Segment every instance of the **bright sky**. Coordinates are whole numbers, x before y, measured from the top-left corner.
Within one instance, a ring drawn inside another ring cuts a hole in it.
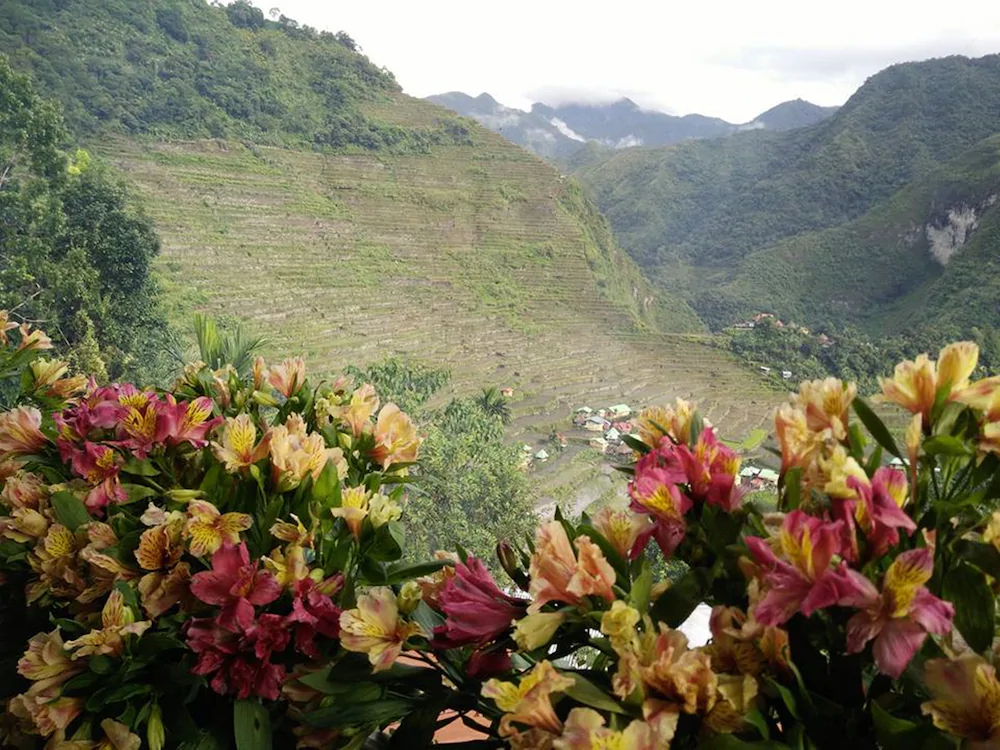
[[[992,0],[968,0],[952,4],[919,0],[842,0],[836,3],[812,3],[799,0],[645,0],[629,3],[586,0],[508,0],[486,3],[481,0],[253,0],[266,13],[275,5],[287,16],[320,29],[348,32],[375,63],[391,70],[406,92],[419,97],[456,90],[475,95],[487,91],[504,104],[526,109],[531,102],[602,101],[628,96],[644,107],[680,114],[696,112],[741,123],[779,102],[800,97],[822,105],[842,104],[869,75],[893,63],[956,54],[975,56],[1000,52],[1000,4]]]

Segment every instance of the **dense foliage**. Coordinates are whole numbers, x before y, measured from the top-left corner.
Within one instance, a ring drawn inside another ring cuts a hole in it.
[[[160,0],[138,3],[121,0],[38,1],[8,0],[0,17],[0,45],[16,69],[32,74],[41,93],[63,103],[68,123],[76,135],[112,131],[182,137],[250,138],[256,142],[308,144],[321,148],[407,151],[424,150],[436,143],[467,142],[469,129],[455,118],[443,118],[435,127],[407,128],[374,120],[362,113],[362,103],[375,101],[400,90],[390,74],[369,63],[346,34],[321,32],[282,16],[271,20],[244,0],[226,7],[197,0]]]
[[[145,217],[116,175],[81,151],[70,157],[61,150],[68,139],[56,108],[38,98],[25,76],[14,73],[4,58],[0,57],[0,303],[20,320],[43,322],[61,351],[79,366],[101,377],[155,376],[165,348],[165,325],[157,306],[157,290],[151,275],[151,264],[160,244],[149,220]]]
[[[371,383],[377,391],[412,414],[423,434],[421,463],[412,471],[420,482],[409,502],[404,522],[410,543],[410,555],[416,559],[442,548],[449,549],[459,544],[481,557],[489,556],[500,539],[523,537],[534,529],[534,518],[527,478],[519,468],[521,456],[519,449],[505,440],[504,411],[496,408],[496,398],[455,398],[438,408],[426,408],[427,401],[449,381],[449,371],[390,359],[364,368],[349,368],[348,373],[358,382]]]
[[[902,363],[880,385],[885,398],[913,414],[902,450],[852,385],[835,379],[807,381],[775,415],[782,462],[779,513],[763,513],[737,486],[740,459],[686,401],[641,413],[627,507],[606,507],[590,518],[543,520],[529,545],[499,544],[498,561],[520,590],[502,590],[480,558],[461,548],[424,563],[404,564],[401,516],[413,506],[404,497],[422,442],[408,416],[367,384],[311,383],[297,357],[269,367],[258,357],[246,373],[193,362],[168,391],[99,385],[43,357],[47,336],[3,323],[0,375],[20,380],[18,407],[0,414],[0,573],[2,743],[13,748],[217,749],[431,747],[439,729],[461,722],[475,737],[455,747],[572,750],[911,748],[993,747],[1000,738],[1000,687],[995,668],[996,600],[992,586],[1000,571],[998,379],[971,380],[979,352],[969,341]],[[712,606],[710,642],[693,647],[677,628],[701,601]],[[678,581],[657,580],[646,551],[685,563]],[[455,402],[445,410],[464,423],[475,402]],[[882,465],[886,452],[900,459],[901,469]]]

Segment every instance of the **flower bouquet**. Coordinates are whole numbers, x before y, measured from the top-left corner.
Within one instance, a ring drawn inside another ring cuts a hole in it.
[[[995,673],[996,579],[1000,577],[1000,426],[1000,379],[972,380],[978,351],[966,342],[898,366],[881,395],[912,413],[901,444],[854,387],[833,379],[805,383],[775,415],[782,470],[776,509],[747,501],[738,483],[740,459],[689,403],[645,410],[640,419],[627,506],[541,522],[535,537],[498,545],[499,583],[486,563],[459,547],[420,563],[402,562],[405,490],[416,481],[419,438],[410,419],[364,384],[310,382],[298,358],[269,367],[259,358],[247,372],[193,363],[168,391],[68,377],[65,364],[41,358],[48,338],[3,316],[1,374],[20,377],[16,405],[0,417],[0,654],[3,746],[68,748],[418,748],[447,743],[456,748],[628,749],[681,748],[1000,748],[1000,687]],[[693,646],[678,628],[701,603],[712,607],[710,642]],[[675,562],[671,580],[658,575],[663,558]]]

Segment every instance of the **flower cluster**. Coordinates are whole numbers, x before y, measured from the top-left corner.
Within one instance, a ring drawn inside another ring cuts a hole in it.
[[[17,670],[1,679],[0,745],[22,748],[116,748],[259,745],[264,731],[278,747],[359,748],[370,735],[392,735],[393,746],[431,747],[439,731],[460,726],[486,746],[558,750],[845,746],[996,747],[1000,741],[1000,683],[996,675],[996,602],[1000,561],[1000,377],[975,380],[977,347],[963,342],[898,366],[873,409],[850,384],[831,379],[803,383],[774,416],[781,481],[772,503],[739,488],[740,456],[689,402],[650,408],[638,417],[626,498],[575,517],[541,518],[534,538],[501,542],[495,566],[459,547],[426,560],[404,558],[405,489],[419,480],[419,436],[411,419],[367,384],[312,382],[300,357],[269,366],[261,357],[241,371],[192,363],[169,389],[98,383],[40,355],[52,345],[45,335],[0,313],[0,377],[18,376],[22,391],[0,416],[0,587],[5,641],[17,644]],[[710,640],[695,644],[684,633],[683,622],[707,605]],[[910,413],[895,432],[882,421],[895,404]]]

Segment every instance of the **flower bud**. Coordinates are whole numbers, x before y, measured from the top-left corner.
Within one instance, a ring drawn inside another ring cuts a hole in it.
[[[416,581],[411,580],[404,583],[397,597],[397,604],[399,611],[403,614],[410,614],[417,608],[422,598],[422,591],[419,585]]]
[[[252,400],[257,404],[268,407],[279,407],[279,402],[271,394],[260,391],[253,391]]]
[[[150,750],[162,750],[165,742],[165,729],[163,723],[161,710],[158,703],[153,703],[151,707],[147,727],[147,740]]]
[[[170,490],[165,494],[172,500],[178,502],[186,502],[202,498],[203,494],[201,490],[185,489],[173,489],[175,490]]]
[[[503,540],[498,543],[496,550],[496,554],[504,570],[520,589],[527,591],[529,584],[528,578],[520,566],[519,554],[510,542]]]

